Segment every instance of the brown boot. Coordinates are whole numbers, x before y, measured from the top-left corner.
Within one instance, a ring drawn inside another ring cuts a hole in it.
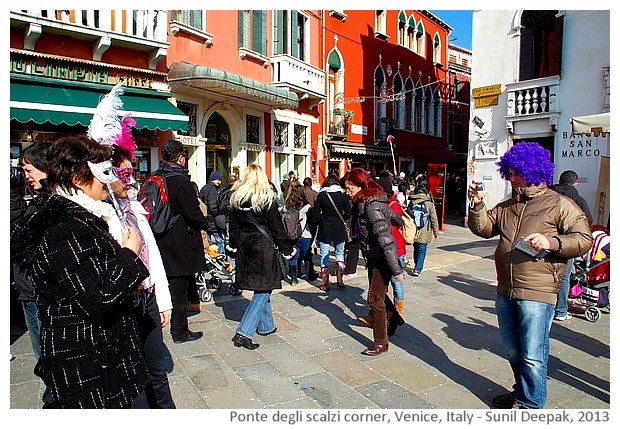
[[[366,315],[357,317],[356,320],[368,326],[372,327],[373,319],[372,314],[371,316],[370,312]]]
[[[394,303],[394,305],[399,314],[401,315],[403,314],[404,304],[404,300],[396,300],[395,298]]]
[[[342,290],[342,289],[346,289],[346,287],[343,281],[343,277],[345,265],[343,262],[337,262],[336,272],[337,280],[337,287]]]
[[[322,280],[320,289],[324,291],[328,291],[330,290],[329,277],[329,268],[327,267],[323,267],[322,266],[321,271]]]

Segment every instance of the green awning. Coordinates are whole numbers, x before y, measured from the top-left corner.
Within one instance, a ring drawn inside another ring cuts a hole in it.
[[[293,92],[242,76],[236,74],[206,66],[181,62],[174,62],[169,66],[168,81],[172,89],[179,92],[183,90],[194,89],[217,93],[221,95],[255,102],[275,108],[286,108],[297,109],[299,102],[297,95]]]
[[[77,82],[31,76],[25,77],[12,75],[10,85],[10,118],[22,122],[32,121],[39,124],[48,122],[56,125],[60,124],[88,126],[93,115],[95,109],[102,97],[112,89],[111,85]],[[189,118],[167,99],[173,95],[149,89],[138,89],[130,87],[125,87],[121,100],[124,106],[119,112],[120,116],[130,111],[136,122],[136,128],[140,129],[144,128],[166,130],[171,129],[175,131],[181,130],[186,131]]]

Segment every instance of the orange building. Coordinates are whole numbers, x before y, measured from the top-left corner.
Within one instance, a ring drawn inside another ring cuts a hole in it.
[[[320,68],[321,57],[318,45],[321,16],[321,11],[223,10],[170,11],[169,22],[168,81],[181,109],[189,116],[188,133],[178,135],[188,149],[190,174],[199,185],[206,182],[211,171],[218,170],[227,182],[228,174],[239,174],[248,164],[257,163],[265,167],[269,179],[278,185],[289,171],[294,171],[301,180],[313,176],[312,137],[311,128],[319,125],[319,111],[317,106],[325,101],[325,72]]]

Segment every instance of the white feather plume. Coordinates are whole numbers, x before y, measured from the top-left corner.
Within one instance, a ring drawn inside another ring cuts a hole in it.
[[[88,136],[94,140],[105,144],[112,145],[114,141],[114,137],[122,132],[118,110],[122,108],[123,104],[120,98],[124,91],[122,86],[123,82],[119,82],[114,86],[110,92],[103,97],[97,106],[94,114],[87,131]]]

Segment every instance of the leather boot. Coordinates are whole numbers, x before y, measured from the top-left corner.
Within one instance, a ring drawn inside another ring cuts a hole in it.
[[[404,298],[403,300],[399,300],[395,299],[394,301],[394,305],[399,314],[402,315],[404,308]]]
[[[291,285],[295,285],[299,283],[298,279],[297,278],[297,266],[291,265],[289,263],[290,282]]]
[[[321,270],[322,281],[321,282],[321,290],[325,291],[329,291],[330,290],[329,277],[329,268],[327,267],[322,267]]]
[[[392,302],[387,293],[384,300],[385,304],[388,321],[388,325],[387,332],[389,337],[395,334],[397,328],[405,323],[404,319],[401,316]]]
[[[307,277],[308,281],[313,281],[317,279],[318,279],[319,275],[318,274],[314,269],[314,267],[312,263],[306,263],[306,267]]]
[[[338,262],[337,265],[336,272],[337,280],[337,284],[338,288],[342,290],[347,288],[346,287],[343,281],[343,277],[345,265],[343,262]]]

